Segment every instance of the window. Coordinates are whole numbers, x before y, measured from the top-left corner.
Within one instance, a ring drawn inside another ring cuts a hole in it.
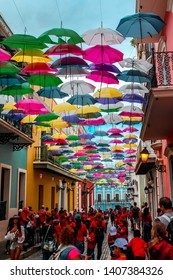
[[[107,202],[110,202],[110,194],[107,194]]]
[[[98,194],[98,202],[101,202],[101,194]]]
[[[119,194],[116,194],[115,199],[115,201],[119,201]]]

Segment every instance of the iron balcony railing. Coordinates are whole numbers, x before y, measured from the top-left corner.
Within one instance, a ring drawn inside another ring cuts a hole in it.
[[[7,201],[0,201],[0,218],[1,222],[2,220],[6,220],[6,209]]]
[[[50,162],[57,165],[57,166],[62,167],[62,165],[60,165],[57,159],[51,155],[49,151],[47,150],[47,146],[37,146],[35,147],[34,148],[34,161],[41,161],[39,162],[45,161]]]
[[[129,201],[125,199],[119,200],[111,199],[113,200],[94,200],[95,203],[101,203],[108,204],[117,203],[115,204],[120,203],[124,203]]]

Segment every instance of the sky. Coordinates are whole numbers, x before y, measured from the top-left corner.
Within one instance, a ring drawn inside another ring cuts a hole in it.
[[[103,23],[103,27],[115,30],[121,18],[128,15],[135,13],[135,0],[64,0],[0,0],[0,11],[6,21],[14,33],[23,34],[26,27],[27,34],[33,35],[37,37],[47,30],[54,28],[61,27],[62,22],[62,27],[74,30],[81,36],[85,31],[101,27],[101,22]],[[124,57],[135,57],[136,53],[134,48],[130,44],[130,39],[128,38],[121,43],[113,46],[124,53]]]

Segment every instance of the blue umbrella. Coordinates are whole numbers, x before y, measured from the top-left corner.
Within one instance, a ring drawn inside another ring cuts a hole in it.
[[[66,101],[69,103],[75,105],[79,105],[83,106],[88,105],[92,105],[98,102],[97,101],[95,98],[94,98],[89,94],[85,94],[83,95],[75,95],[71,97]]]
[[[21,84],[26,83],[26,80],[21,76],[17,74],[12,75],[6,74],[7,75],[3,74],[5,75],[0,75],[0,83],[1,87],[3,85],[8,85]]]
[[[82,120],[76,115],[70,115],[68,116],[63,116],[62,119],[67,122],[71,122],[74,123],[79,122]]]
[[[53,87],[49,86],[47,87],[41,88],[41,89],[37,91],[37,94],[40,96],[48,98],[60,98],[60,99],[68,96],[68,94],[63,92],[62,92],[60,88],[55,86],[56,87],[52,86]]]
[[[135,82],[139,83],[150,82],[150,77],[144,72],[138,70],[130,69],[131,70],[126,70],[121,72],[121,73],[116,76],[118,78],[116,79],[122,80],[128,82]]]
[[[140,12],[135,14],[127,16],[121,19],[116,29],[119,32],[125,37],[128,37],[139,38],[141,39],[150,36],[160,33],[160,32],[165,25],[165,23],[157,14],[151,13],[142,13]]]
[[[107,63],[100,63],[96,64],[98,63],[94,64],[95,63],[89,65],[89,70],[96,70],[107,71],[116,73],[120,73],[121,72],[115,65]]]
[[[124,94],[122,98],[122,102],[123,101],[131,103],[135,103],[146,104],[146,99],[140,95],[132,93],[130,94]]]

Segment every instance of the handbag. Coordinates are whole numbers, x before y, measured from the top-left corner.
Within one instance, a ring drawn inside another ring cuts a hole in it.
[[[47,251],[52,252],[54,251],[54,247],[55,243],[54,239],[50,239],[52,240],[48,239],[46,241],[46,238],[48,234],[49,230],[51,226],[49,224],[49,226],[46,232],[43,243],[43,249]]]

